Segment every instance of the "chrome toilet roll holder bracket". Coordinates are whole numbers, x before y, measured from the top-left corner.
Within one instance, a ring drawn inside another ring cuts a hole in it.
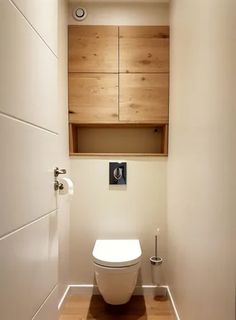
[[[59,190],[63,190],[64,188],[64,187],[63,183],[60,183],[57,179],[57,177],[61,174],[66,174],[66,169],[59,169],[57,166],[54,170],[54,175],[55,179],[54,184],[54,189],[55,191]]]
[[[63,190],[64,188],[64,187],[63,183],[61,183],[56,180],[54,183],[54,189],[55,191],[59,190]]]

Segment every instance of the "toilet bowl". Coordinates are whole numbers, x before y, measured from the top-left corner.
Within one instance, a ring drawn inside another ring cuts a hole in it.
[[[93,252],[93,259],[95,272],[95,276],[98,288],[105,301],[110,304],[115,305],[125,304],[130,300],[136,285],[138,273],[140,266],[142,253],[139,240],[133,239],[131,240],[96,240]]]

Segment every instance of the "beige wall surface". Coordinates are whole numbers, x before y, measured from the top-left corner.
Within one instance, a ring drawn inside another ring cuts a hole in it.
[[[157,227],[161,227],[160,253],[165,257],[166,253],[165,247],[166,227],[166,158],[127,158],[128,172],[128,179],[127,188],[109,188],[109,168],[108,163],[110,158],[99,157],[101,158],[71,158],[72,171],[71,175],[75,184],[75,193],[72,199],[70,235],[70,282],[76,284],[93,284],[93,267],[91,257],[93,246],[96,239],[101,238],[137,238],[141,240],[143,252],[143,260],[140,284],[151,284],[151,278],[149,258],[153,254],[154,236]],[[104,4],[88,3],[84,4],[88,11],[88,16],[83,24],[150,25],[168,25],[168,6],[164,4],[132,4],[118,3]],[[76,24],[75,20],[71,18],[72,6],[69,7],[69,24]]]
[[[169,5],[166,3],[129,3],[131,2],[123,3],[119,2],[107,3],[102,1],[99,3],[86,3],[80,2],[74,3],[69,5],[69,9],[68,24],[100,25],[169,25]],[[72,16],[73,10],[79,6],[84,7],[87,11],[87,16],[85,20],[80,22],[76,21]]]
[[[143,253],[141,278],[138,284],[152,284],[151,279],[149,257],[154,254],[154,235],[158,226],[161,230],[161,239],[159,244],[160,254],[165,258],[166,212],[166,159],[162,158],[124,158],[120,159],[114,158],[110,159],[104,158],[81,158],[73,158],[71,161],[71,174],[75,187],[75,191],[72,202],[71,213],[71,231],[70,280],[72,284],[92,284],[94,275],[92,259],[92,251],[96,239],[118,239],[135,238],[140,239]],[[109,161],[127,161],[127,186],[109,186]]]
[[[235,320],[235,282],[236,206],[236,135],[235,131],[236,115],[236,92],[235,88],[236,78],[236,2],[232,0],[207,0],[201,1],[173,0],[171,6],[171,42],[170,115],[170,146],[168,162],[168,279],[180,316],[181,320]]]

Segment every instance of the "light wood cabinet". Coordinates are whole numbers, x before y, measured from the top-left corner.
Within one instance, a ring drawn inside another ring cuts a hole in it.
[[[118,74],[108,74],[86,73],[69,73],[69,121],[75,123],[95,123],[118,122]]]
[[[134,73],[143,72],[145,73],[150,72],[152,73],[169,72],[169,26],[135,26],[131,27],[119,27],[119,54],[120,60],[119,67],[119,71],[123,73]]]
[[[156,123],[168,123],[168,74],[146,74],[120,74],[120,96],[119,117],[120,121],[137,122],[141,123],[146,121]]]
[[[114,72],[118,72],[118,27],[110,26],[76,26],[72,25],[74,26],[69,26],[68,42],[69,50],[68,54],[69,56],[69,72],[106,72],[110,73]]]
[[[168,107],[169,85],[169,26],[158,27],[138,26],[129,27],[101,26],[77,26],[69,26],[69,50],[68,54],[69,78],[69,120],[70,154],[97,155],[125,154],[140,155],[168,155]]]

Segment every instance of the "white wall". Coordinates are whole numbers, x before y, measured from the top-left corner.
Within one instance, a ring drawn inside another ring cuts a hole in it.
[[[59,132],[60,138],[58,147],[59,149],[59,155],[57,165],[61,168],[66,168],[67,172],[66,176],[70,178],[69,149],[68,126],[68,83],[67,60],[67,25],[68,7],[67,0],[58,0],[58,111]],[[59,299],[61,298],[68,284],[69,272],[69,235],[70,213],[70,197],[65,195],[57,197],[58,213],[59,243],[59,288],[58,286]]]
[[[58,220],[56,195],[53,188],[53,170],[56,165],[68,166],[65,155],[67,154],[66,119],[62,127],[60,120],[67,115],[66,104],[62,107],[62,102],[59,107],[57,101],[58,69],[58,56],[61,52],[57,50],[57,20],[58,0],[53,0],[41,2],[34,0],[0,0],[0,7],[1,16],[0,23],[0,36],[1,40],[0,55],[0,126],[1,174],[0,195],[1,199],[0,250],[1,261],[0,268],[0,302],[1,318],[5,320],[24,320],[28,319],[41,320],[53,320],[57,318],[57,307],[58,295],[57,291],[58,273]]]
[[[96,238],[137,238],[141,240],[143,252],[143,261],[139,284],[151,284],[151,278],[149,258],[154,252],[154,236],[157,226],[162,229],[162,238],[160,244],[160,254],[165,257],[166,253],[165,247],[166,233],[166,158],[130,157],[117,159],[127,161],[128,171],[128,179],[127,188],[109,188],[109,180],[108,176],[109,166],[109,160],[118,160],[114,157],[78,158],[71,158],[71,172],[75,185],[75,193],[72,200],[71,215],[70,240],[70,282],[77,284],[93,284],[93,276],[92,251]],[[164,4],[127,4],[117,2],[108,4],[96,3],[90,3],[84,4],[88,11],[88,16],[83,24],[148,25],[168,25],[168,6]],[[76,7],[76,3],[69,9],[69,24],[75,24],[71,17],[72,8]]]
[[[102,2],[97,3],[92,2],[90,3],[76,2],[69,5],[69,24],[101,25],[169,25],[169,5],[166,3],[132,3],[128,2],[124,3],[118,1],[109,3],[100,1]],[[72,15],[74,9],[79,6],[86,8],[88,14],[85,20],[81,22],[77,22]]]
[[[73,197],[71,211],[71,255],[70,259],[71,267],[70,279],[72,283],[85,284],[89,284],[93,283],[93,277],[92,250],[96,239],[136,238],[140,239],[143,252],[143,259],[141,277],[139,284],[151,284],[149,257],[153,255],[154,247],[154,235],[158,225],[162,231],[162,238],[160,244],[160,252],[165,258],[166,200],[166,159],[162,158],[122,158],[117,161],[127,161],[127,186],[109,186],[109,160],[116,161],[117,157],[112,159],[102,158],[89,158],[81,159],[75,158],[71,160],[71,167],[72,175],[75,186],[75,193]]]
[[[171,43],[170,146],[168,164],[168,257],[169,267],[168,280],[182,320],[235,320],[235,282],[236,204],[236,153],[235,149],[236,141],[235,125],[236,121],[236,92],[235,88],[236,78],[236,4],[234,0],[192,0],[173,0],[171,7]]]

